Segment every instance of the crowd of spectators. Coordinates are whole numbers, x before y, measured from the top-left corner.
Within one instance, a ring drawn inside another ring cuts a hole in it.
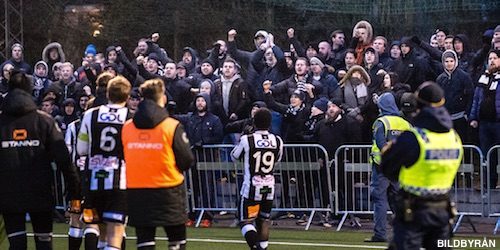
[[[455,129],[466,144],[479,144],[484,154],[495,144],[500,144],[500,91],[497,85],[500,78],[500,26],[484,31],[481,48],[472,49],[465,34],[451,34],[445,29],[437,29],[430,39],[413,36],[397,38],[380,36],[368,21],[358,21],[352,31],[334,30],[329,37],[318,43],[299,41],[293,28],[286,30],[286,40],[275,42],[274,35],[264,30],[258,30],[253,38],[254,48],[243,48],[237,44],[245,37],[239,37],[234,29],[228,31],[226,39],[216,41],[207,53],[188,47],[183,48],[181,60],[175,62],[158,43],[160,37],[158,33],[139,40],[136,48],[128,48],[132,53],[118,45],[99,49],[90,43],[83,52],[81,65],[72,65],[67,58],[80,58],[80,55],[66,55],[60,43],[52,42],[44,48],[37,63],[29,65],[23,57],[23,44],[13,44],[11,58],[1,64],[0,87],[0,102],[7,93],[9,76],[14,69],[32,75],[33,98],[41,109],[54,117],[63,131],[87,109],[106,102],[104,93],[99,88],[98,76],[104,72],[125,77],[135,86],[127,105],[133,114],[141,98],[137,87],[147,79],[160,78],[165,82],[169,113],[183,122],[193,148],[208,144],[236,143],[240,134],[252,132],[252,108],[266,106],[273,111],[272,132],[282,136],[285,143],[318,143],[324,146],[332,157],[338,145],[349,143],[372,144],[372,125],[379,114],[377,98],[386,92],[392,93],[404,117],[410,121],[416,108],[416,102],[411,94],[424,81],[435,81],[445,90],[446,106],[453,119]]]

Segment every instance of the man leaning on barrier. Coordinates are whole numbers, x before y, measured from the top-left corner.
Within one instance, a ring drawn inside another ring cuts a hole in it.
[[[435,82],[424,82],[415,92],[418,103],[418,113],[414,121],[414,128],[401,134],[393,143],[389,143],[382,151],[382,161],[380,167],[383,174],[393,181],[398,180],[400,184],[400,190],[397,196],[395,205],[396,215],[393,225],[394,237],[389,249],[419,249],[423,247],[427,249],[436,249],[438,240],[446,240],[451,238],[451,224],[455,213],[454,208],[450,201],[449,193],[463,156],[462,144],[459,136],[452,127],[453,123],[449,114],[443,105],[445,102],[443,90]]]

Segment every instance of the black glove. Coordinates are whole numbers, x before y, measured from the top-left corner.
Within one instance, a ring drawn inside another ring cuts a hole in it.
[[[418,46],[420,46],[421,42],[421,40],[416,36],[412,36],[411,39],[412,43],[413,42]]]

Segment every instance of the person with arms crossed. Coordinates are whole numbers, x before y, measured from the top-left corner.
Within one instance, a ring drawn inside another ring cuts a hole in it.
[[[275,183],[273,172],[275,164],[280,161],[283,153],[283,140],[278,136],[273,134],[268,131],[271,124],[271,112],[266,108],[261,108],[254,114],[254,122],[256,131],[251,134],[241,136],[239,144],[231,151],[231,156],[234,161],[243,158],[244,162],[244,180],[242,186],[239,209],[238,211],[239,215],[241,231],[251,249],[267,249],[268,245],[269,231],[271,211],[273,203]]]

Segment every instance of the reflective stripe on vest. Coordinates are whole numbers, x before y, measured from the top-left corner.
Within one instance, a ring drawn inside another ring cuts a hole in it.
[[[417,196],[425,196],[440,195],[448,193],[451,188],[452,184],[462,160],[463,152],[462,143],[459,136],[453,129],[446,133],[437,133],[424,129],[417,128],[409,130],[414,133],[419,144],[420,150],[420,155],[416,163],[408,168],[404,166],[400,169],[399,180],[402,189]]]
[[[394,139],[398,136],[403,132],[409,130],[411,127],[410,123],[401,117],[397,116],[388,115],[377,118],[373,125],[373,129],[375,129],[375,125],[377,121],[383,122],[385,132],[384,130],[385,137],[387,142]],[[381,160],[381,149],[379,149],[376,142],[374,137],[371,150],[371,159],[373,163],[380,164]]]
[[[174,153],[172,148],[175,131],[179,123],[178,121],[172,118],[167,118],[152,129],[138,129],[135,125],[132,120],[127,121],[122,130],[122,137],[126,163],[127,161],[127,188],[165,188],[178,186],[184,181],[184,177],[177,167]]]

